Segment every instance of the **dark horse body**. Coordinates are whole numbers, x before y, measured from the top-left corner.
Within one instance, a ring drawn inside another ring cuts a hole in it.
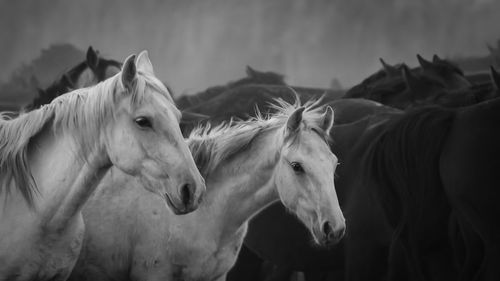
[[[244,85],[229,89],[212,98],[188,108],[183,109],[183,113],[189,113],[205,115],[207,120],[213,125],[232,118],[241,119],[246,119],[250,116],[254,116],[257,107],[261,113],[266,114],[272,111],[272,106],[270,106],[274,99],[281,98],[288,102],[294,102],[296,93],[302,102],[312,99],[318,99],[322,96],[325,103],[339,98],[344,93],[337,91],[326,89],[322,89],[276,85],[267,85],[251,84],[249,85]],[[185,125],[182,132],[186,133],[197,124]]]
[[[338,170],[337,192],[347,219],[347,235],[341,244],[328,251],[308,246],[310,238],[298,227],[296,222],[277,205],[266,210],[252,221],[245,243],[255,253],[277,265],[304,271],[338,271],[348,280],[383,280],[389,278],[395,280],[456,280],[459,276],[463,280],[499,280],[500,246],[500,208],[497,202],[500,198],[499,181],[495,172],[500,166],[500,135],[497,131],[500,123],[500,98],[460,109],[448,109],[428,107],[405,113],[380,113],[354,123],[336,126],[332,132],[333,142],[332,150],[339,156],[341,165]]]

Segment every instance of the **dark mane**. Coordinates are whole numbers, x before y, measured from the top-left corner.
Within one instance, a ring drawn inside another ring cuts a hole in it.
[[[87,67],[87,63],[84,61],[72,68],[55,81],[48,87],[44,90],[42,89],[38,89],[38,96],[29,104],[25,108],[26,111],[31,111],[39,108],[43,105],[47,104],[57,97],[71,91],[75,89],[75,87],[73,83],[81,74]]]
[[[102,81],[108,78],[107,75],[106,71],[108,67],[114,67],[118,69],[119,71],[122,67],[122,63],[112,59],[104,59],[106,58],[99,57],[99,59],[98,63],[96,67],[91,67],[91,68],[93,72],[96,76],[98,80],[98,81]]]
[[[387,76],[383,69],[382,69],[364,79],[361,83],[352,87],[348,90],[347,91],[344,97],[347,98],[355,98],[362,97],[363,93],[370,88],[367,86],[371,85],[376,82],[383,79]]]
[[[433,210],[427,207],[432,206],[438,208],[449,208],[447,203],[439,174],[439,162],[442,150],[455,117],[455,111],[435,106],[431,106],[412,110],[390,121],[381,127],[366,150],[363,158],[364,168],[362,172],[364,180],[375,182],[376,187],[373,192],[380,202],[389,221],[395,228],[395,239],[400,239],[407,242],[414,248],[412,253],[417,253],[419,248],[415,245],[420,241],[415,241],[413,237],[419,237],[417,233],[422,229],[418,226],[428,222],[424,220],[435,219]],[[414,256],[413,260],[417,265],[421,262]]]
[[[438,60],[434,60],[433,62],[433,66],[438,72],[443,74],[450,73],[455,73],[464,76],[464,73],[462,69],[461,69],[455,64],[448,60],[444,59],[440,59]]]
[[[412,110],[388,122],[372,141],[364,156],[366,162],[364,174],[366,179],[374,180],[379,186],[382,201],[386,202],[385,206],[394,205],[395,202],[399,202],[399,211],[409,210],[408,203],[417,207],[426,206],[415,201],[422,199],[415,197],[417,189],[433,184],[438,180],[438,167],[440,152],[455,117],[455,111],[436,106],[429,106]],[[406,212],[389,212],[389,214],[398,214],[407,215]]]
[[[69,92],[78,88],[78,85],[75,85],[80,77],[84,72],[85,70],[90,69],[96,79],[95,83],[103,81],[109,77],[108,72],[107,74],[108,67],[115,67],[119,71],[122,65],[120,62],[110,59],[105,59],[99,56],[99,52],[95,50],[90,46],[87,52],[87,59],[70,69],[45,89],[38,89],[38,96],[29,104],[23,109],[26,111],[30,111],[37,109],[46,104],[48,104],[57,97]]]

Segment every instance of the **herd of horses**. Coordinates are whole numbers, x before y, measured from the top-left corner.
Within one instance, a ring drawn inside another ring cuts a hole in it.
[[[381,59],[382,68],[346,92],[288,85],[283,75],[247,68],[247,77],[175,100],[167,86],[156,77],[147,52],[129,56],[123,63],[103,58],[90,46],[85,60],[65,73],[13,118],[4,113],[0,124],[0,280],[308,280],[500,280],[500,212],[497,170],[500,166],[500,75],[492,66],[490,73],[468,76],[454,64],[435,55],[430,62],[417,54],[419,67],[411,68],[405,64],[391,65]]]

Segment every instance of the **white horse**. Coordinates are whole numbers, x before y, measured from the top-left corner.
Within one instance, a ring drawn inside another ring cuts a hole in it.
[[[88,227],[85,236],[84,249],[69,280],[139,280],[143,281],[164,280],[225,280],[227,273],[234,264],[246,233],[249,219],[271,203],[279,200],[303,222],[312,233],[315,242],[325,245],[334,244],[342,238],[345,228],[345,221],[338,202],[334,185],[334,174],[338,158],[331,152],[327,142],[333,122],[333,112],[331,108],[319,108],[310,102],[303,108],[280,101],[279,113],[269,118],[258,117],[254,120],[218,126],[212,129],[199,129],[192,133],[188,140],[190,148],[207,184],[207,193],[198,211],[182,216],[176,216],[169,210],[162,208],[162,201],[137,187],[140,183],[118,171],[112,173],[102,182],[84,210],[84,219]]]
[[[152,66],[146,52],[142,52],[135,61],[135,54],[126,59],[122,72],[95,86],[77,90],[55,99],[52,103],[11,120],[0,119],[0,280],[66,280],[78,258],[84,234],[84,226],[81,209],[111,166],[140,183],[136,188],[143,188],[161,199],[162,210],[167,203],[173,213],[186,213],[196,208],[200,197],[205,189],[204,182],[196,167],[187,145],[182,137],[179,127],[180,114],[163,84],[154,75]]]

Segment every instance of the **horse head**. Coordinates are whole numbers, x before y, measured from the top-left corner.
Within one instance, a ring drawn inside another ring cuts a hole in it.
[[[205,190],[204,180],[200,175],[180,130],[179,124],[181,117],[181,113],[175,106],[173,100],[164,84],[155,75],[148,54],[144,51],[137,56],[131,55],[125,60],[123,68],[118,76],[114,76],[115,89],[108,90],[116,92],[116,107],[112,113],[114,118],[106,125],[108,129],[103,136],[107,154],[112,164],[125,173],[134,176],[138,176],[140,182],[146,189],[163,198],[173,211],[177,214],[184,214],[195,210],[201,201],[201,197]]]
[[[282,130],[282,145],[279,155],[279,160],[275,170],[275,181],[279,196],[284,205],[295,213],[302,222],[306,225],[313,235],[315,241],[320,244],[329,245],[336,243],[343,237],[346,225],[338,200],[334,183],[334,174],[339,159],[331,152],[327,140],[334,121],[333,110],[328,106],[323,114],[319,114],[305,107],[298,107],[288,117],[285,125]]]
[[[433,62],[428,61],[418,54],[417,53],[417,58],[422,70],[422,74],[441,83],[445,87],[452,90],[457,89],[466,88],[471,86],[470,82],[466,79],[462,70],[453,64],[446,60],[441,59],[435,54],[433,58]]]

